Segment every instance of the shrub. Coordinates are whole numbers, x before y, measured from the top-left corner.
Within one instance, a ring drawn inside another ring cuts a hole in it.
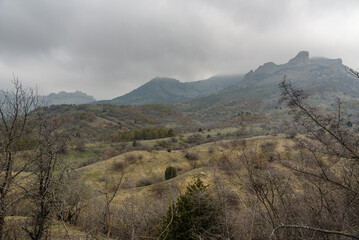
[[[215,149],[213,145],[208,148],[208,152],[209,154],[213,154],[215,151]]]
[[[199,154],[197,153],[192,152],[188,152],[185,154],[185,158],[189,160],[194,161],[199,159]]]
[[[77,139],[75,145],[75,150],[79,152],[84,152],[86,149],[85,143],[83,139]]]
[[[167,191],[168,190],[166,185],[164,184],[157,184],[153,186],[151,190],[156,196],[162,197],[163,194],[164,196],[165,191]]]
[[[203,136],[201,134],[197,133],[190,135],[186,140],[187,143],[192,144],[201,144],[201,143],[203,140]]]
[[[156,143],[154,147],[157,149],[166,148],[170,148],[172,144],[171,140],[163,140],[161,141],[156,141]]]
[[[171,166],[169,167],[167,167],[165,171],[165,179],[168,180],[177,176],[177,172],[176,168],[175,168]]]
[[[147,177],[145,177],[141,178],[136,184],[136,187],[140,187],[147,186],[151,185],[153,183],[151,178]]]
[[[268,159],[269,163],[270,162],[274,161],[275,155],[275,151],[277,143],[278,142],[266,142],[261,145],[262,153],[263,157],[267,159]]]
[[[277,144],[277,142],[266,142],[262,144],[260,145],[262,146],[260,146],[262,150],[262,151],[267,152],[274,152]]]
[[[115,171],[123,171],[126,166],[126,163],[121,161],[122,162],[114,162],[112,166],[112,169]]]
[[[135,163],[137,160],[137,159],[136,155],[132,154],[126,154],[125,156],[125,160],[131,164]]]
[[[224,222],[224,213],[218,201],[212,197],[208,189],[208,186],[205,186],[201,180],[199,179],[187,186],[186,192],[177,199],[176,203],[170,206],[160,228],[160,233],[163,233],[159,239],[220,239],[218,238],[230,239],[229,234],[225,231]]]

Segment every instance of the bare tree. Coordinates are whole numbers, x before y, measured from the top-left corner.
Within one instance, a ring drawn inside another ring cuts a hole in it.
[[[33,150],[34,161],[33,161],[30,169],[32,173],[31,178],[27,187],[27,198],[29,202],[30,214],[31,220],[30,225],[24,228],[31,239],[40,239],[48,233],[48,230],[57,211],[59,211],[63,196],[65,180],[70,171],[57,154],[62,147],[64,139],[62,135],[58,130],[62,123],[61,121],[55,118],[51,118],[45,117],[41,110],[36,112],[34,132],[37,142],[36,149]]]
[[[281,193],[276,182],[262,177],[253,179],[255,191],[260,200],[267,210],[273,229],[271,236],[282,239],[295,236],[299,238],[320,237],[324,239],[359,238],[359,157],[358,153],[359,137],[341,122],[342,116],[341,111],[342,103],[338,98],[336,112],[324,113],[319,109],[310,105],[304,92],[296,89],[284,78],[280,85],[282,92],[281,101],[286,101],[293,118],[293,126],[302,136],[295,139],[297,143],[297,151],[292,150],[292,154],[288,156],[284,155],[280,156],[281,164],[291,171],[296,180],[295,184],[288,183],[287,191]],[[283,218],[283,212],[287,213],[285,218]],[[272,201],[277,198],[278,202]]]
[[[19,201],[20,197],[15,194],[17,194],[13,189],[16,180],[27,168],[30,162],[21,162],[19,159],[19,151],[23,146],[25,137],[30,135],[31,129],[30,112],[38,107],[38,100],[34,90],[23,86],[14,75],[13,86],[13,90],[9,91],[1,90],[0,105],[0,145],[1,149],[0,158],[0,239],[4,239],[4,232],[5,218],[8,212],[9,208]]]
[[[111,204],[114,199],[119,191],[123,178],[124,174],[122,170],[121,169],[119,179],[116,181],[112,182],[111,186],[110,187],[110,182],[108,178],[108,174],[106,171],[105,175],[106,179],[105,180],[105,187],[104,191],[100,190],[97,191],[104,196],[105,200],[105,206],[102,217],[103,219],[102,223],[103,227],[103,231],[106,235],[107,238],[109,238],[111,234],[113,223],[112,221],[113,217],[113,213],[111,210]]]

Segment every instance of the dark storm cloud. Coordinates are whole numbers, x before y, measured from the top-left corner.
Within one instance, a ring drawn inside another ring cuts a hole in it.
[[[358,16],[359,4],[356,0],[327,1],[285,0],[270,1],[264,0],[249,1],[227,0],[196,0],[190,1],[172,0],[138,0],[134,1],[112,0],[61,0],[0,0],[0,88],[7,87],[13,71],[23,81],[31,85],[37,84],[42,92],[79,89],[94,95],[98,98],[112,98],[123,94],[157,76],[175,77],[183,81],[199,80],[215,74],[244,73],[267,61],[285,62],[301,50],[309,50],[312,55],[337,58],[342,57],[345,63],[355,68],[358,54],[357,42],[359,42]]]

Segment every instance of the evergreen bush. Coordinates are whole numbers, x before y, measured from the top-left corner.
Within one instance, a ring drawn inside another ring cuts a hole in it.
[[[177,176],[177,172],[176,168],[175,168],[171,166],[169,167],[167,167],[165,171],[165,179],[168,180]]]

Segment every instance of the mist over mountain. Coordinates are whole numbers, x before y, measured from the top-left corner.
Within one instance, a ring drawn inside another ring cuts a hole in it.
[[[301,51],[294,58],[290,59],[287,63],[279,65],[272,62],[266,63],[260,66],[254,71],[252,70],[245,75],[242,81],[227,88],[216,94],[203,98],[194,99],[189,103],[192,105],[206,105],[211,101],[213,104],[246,99],[271,99],[278,99],[280,95],[280,91],[278,84],[283,80],[284,76],[296,86],[305,90],[308,94],[329,93],[342,93],[354,97],[358,96],[359,90],[359,81],[347,71],[348,67],[342,64],[342,59],[331,59],[320,57],[310,58],[308,51]]]
[[[70,104],[85,104],[93,102],[97,101],[96,100],[93,96],[90,96],[83,92],[79,91],[73,92],[68,92],[62,91],[58,93],[52,93],[46,96],[43,96],[44,100],[47,105],[51,105]]]
[[[200,97],[206,96],[217,93],[228,87],[240,82],[244,77],[241,75],[234,75],[232,76],[214,76],[208,79],[192,82],[180,82],[179,80],[171,78],[159,77],[153,79],[136,89],[122,96],[106,101],[100,101],[97,103],[106,103],[120,105],[132,105],[155,104],[169,104],[181,102]]]
[[[339,98],[348,102],[359,102],[359,80],[348,72],[348,67],[343,64],[341,59],[330,59],[322,57],[318,57],[310,58],[308,51],[301,51],[293,58],[284,64],[277,64],[269,62],[259,66],[256,70],[252,70],[245,75],[242,81],[226,88],[218,93],[190,100],[179,105],[182,110],[192,118],[201,121],[211,122],[215,124],[219,121],[225,121],[230,118],[243,112],[258,113],[274,113],[280,107],[278,101],[281,95],[279,84],[285,76],[287,80],[291,81],[294,87],[301,89],[310,96],[314,104],[326,107],[331,106]]]
[[[288,63],[280,65],[270,62],[258,67],[255,71],[251,71],[247,74],[245,76],[243,81],[232,87],[223,91],[223,93],[228,93],[239,92],[246,95],[255,95],[259,97],[266,97],[277,93],[278,83],[285,77],[299,87],[307,91],[318,93],[319,92],[343,92],[349,94],[356,95],[359,90],[359,82],[352,75],[347,72],[347,66],[343,65],[341,59],[315,58],[309,58],[309,52],[303,51],[297,54],[294,58],[290,59]]]

